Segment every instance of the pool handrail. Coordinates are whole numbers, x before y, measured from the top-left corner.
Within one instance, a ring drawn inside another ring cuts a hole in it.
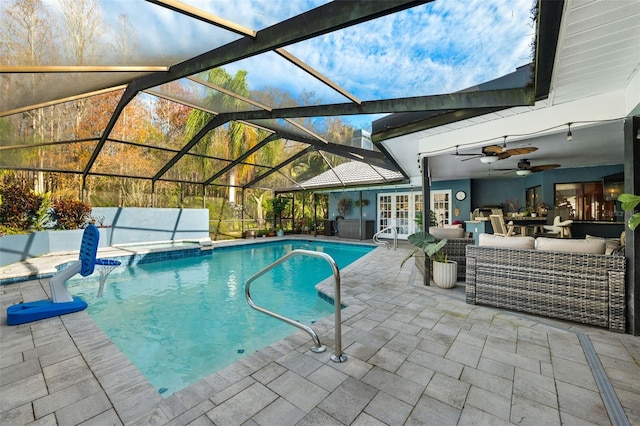
[[[292,256],[302,255],[322,258],[328,262],[333,271],[335,286],[334,302],[335,312],[335,353],[329,358],[335,362],[345,362],[347,359],[346,355],[342,354],[341,333],[341,310],[340,287],[340,275],[338,267],[336,263],[332,257],[325,253],[301,249],[297,249],[290,252],[253,275],[248,279],[245,285],[245,295],[248,305],[258,311],[266,314],[307,332],[313,339],[315,347],[311,348],[312,352],[320,353],[325,351],[326,347],[322,345],[316,332],[310,327],[304,324],[264,308],[256,305],[253,301],[250,294],[250,287],[252,282],[287,260]]]
[[[397,229],[395,226],[391,226],[383,229],[374,234],[373,239],[374,243],[381,245],[383,244],[387,246],[387,249],[391,250],[392,246],[394,251],[395,250],[397,249],[398,243]],[[381,241],[378,237],[382,234],[389,230],[393,231],[394,238],[393,239],[393,246],[390,245],[388,241]]]

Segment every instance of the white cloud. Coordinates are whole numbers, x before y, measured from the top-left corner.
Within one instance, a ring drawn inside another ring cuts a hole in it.
[[[506,74],[531,61],[531,41],[535,32],[529,15],[533,0],[438,0],[431,3],[286,47],[289,51],[362,100],[424,95],[456,91]],[[139,43],[145,54],[171,56],[178,52],[194,55],[217,47],[234,39],[238,36],[146,2],[105,1],[104,6],[112,20],[119,13],[126,13],[139,32]],[[273,86],[288,90],[294,97],[305,91],[313,91],[326,102],[346,102],[345,98],[271,52],[224,67],[231,73],[241,69],[247,69],[250,88],[257,89]],[[188,4],[257,31],[322,4],[327,0],[242,0],[238,1],[216,0],[190,0]]]
[[[297,44],[289,50],[363,99],[422,95],[454,91],[503,75],[530,61],[530,42],[534,33],[529,17],[531,0],[496,0],[454,1],[439,1]]]

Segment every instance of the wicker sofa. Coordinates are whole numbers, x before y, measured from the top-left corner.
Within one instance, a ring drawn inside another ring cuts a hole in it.
[[[462,228],[446,228],[430,227],[429,232],[437,238],[442,239],[446,238],[447,242],[441,250],[443,254],[447,255],[448,259],[457,262],[457,274],[459,280],[464,279],[466,272],[466,252],[465,250],[467,245],[473,245],[475,241],[473,238],[469,238]],[[414,259],[418,268],[423,275],[423,285],[429,285],[430,283],[426,276],[425,269],[425,257],[423,253],[418,253]]]
[[[626,313],[625,298],[625,276],[626,260],[624,256],[549,250],[549,245],[544,248],[521,248],[471,245],[466,247],[466,302],[470,304],[482,304],[603,327],[616,332],[625,332]],[[569,244],[584,245],[583,240],[558,240]]]

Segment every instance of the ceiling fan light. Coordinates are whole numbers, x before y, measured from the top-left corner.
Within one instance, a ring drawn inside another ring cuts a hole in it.
[[[497,156],[484,156],[480,158],[480,161],[485,164],[488,164],[493,163],[499,159]]]
[[[525,169],[523,170],[517,170],[516,173],[519,176],[527,176],[531,174],[532,172],[531,170]]]

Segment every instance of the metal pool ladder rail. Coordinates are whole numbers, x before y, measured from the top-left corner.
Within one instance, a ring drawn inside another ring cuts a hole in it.
[[[390,251],[392,247],[395,251],[397,249],[398,243],[397,231],[396,227],[391,226],[383,229],[376,233],[373,237],[374,244],[375,243],[381,245],[385,244]],[[393,231],[394,238],[393,239],[393,246],[391,246],[389,242],[387,241],[381,241],[378,236],[390,230]]]
[[[271,270],[291,257],[301,255],[321,258],[327,261],[331,267],[333,271],[335,285],[334,287],[335,327],[335,354],[329,358],[335,362],[346,362],[347,356],[342,354],[341,335],[341,310],[340,287],[340,274],[336,263],[331,256],[325,253],[308,250],[295,249],[250,277],[245,284],[245,296],[248,303],[252,308],[305,331],[312,337],[315,345],[311,350],[318,353],[326,351],[326,347],[322,345],[317,334],[311,327],[289,318],[264,308],[256,305],[251,298],[250,293],[250,286],[253,281]]]

